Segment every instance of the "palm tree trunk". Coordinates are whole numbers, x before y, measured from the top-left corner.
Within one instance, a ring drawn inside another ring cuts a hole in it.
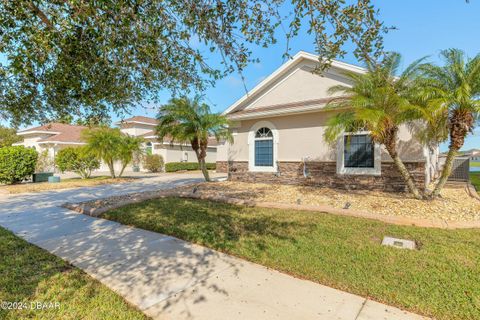
[[[128,164],[123,164],[120,172],[118,176],[118,177],[122,177],[123,173],[125,169]]]
[[[206,166],[205,159],[206,158],[202,158],[199,162],[200,168],[203,174],[206,181],[208,182],[212,181],[210,179],[208,170]]]
[[[474,124],[474,119],[473,115],[470,111],[460,110],[455,110],[452,115],[450,119],[449,129],[450,141],[449,151],[442,171],[441,176],[437,184],[431,194],[431,197],[434,198],[438,196],[446,183],[450,175],[452,170],[455,157],[457,153],[462,147],[464,143],[465,138],[472,129]]]
[[[109,171],[110,169],[111,178],[115,178],[115,174],[114,165],[113,161],[109,161],[108,163]]]
[[[450,148],[446,158],[446,160],[439,180],[431,194],[431,197],[434,198],[438,196],[446,183],[452,171],[454,160],[458,150],[455,149],[457,148]]]
[[[393,159],[394,163],[405,181],[410,192],[416,199],[420,200],[424,199],[423,195],[421,193],[415,184],[415,183],[410,173],[396,152],[395,154],[391,155],[392,159]]]

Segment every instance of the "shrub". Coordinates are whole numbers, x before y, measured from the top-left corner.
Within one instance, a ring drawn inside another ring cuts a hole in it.
[[[164,165],[164,161],[162,156],[157,154],[146,154],[143,161],[143,167],[150,172],[157,172],[161,171]]]
[[[30,176],[35,172],[35,168],[38,155],[34,149],[26,148],[22,146],[13,146],[11,147],[6,147],[0,148],[0,183],[12,184],[23,180]]]
[[[170,162],[165,165],[165,171],[168,172],[173,172],[186,170],[190,171],[191,170],[200,170],[199,163],[195,162]],[[216,168],[216,163],[206,163],[206,166],[208,170],[215,170]]]
[[[36,164],[35,172],[39,173],[42,172],[52,172],[53,170],[53,161],[50,157],[48,151],[49,150],[45,150],[38,154],[38,156]]]
[[[89,178],[93,170],[100,168],[100,162],[98,158],[94,155],[85,147],[66,147],[68,148],[61,149],[56,156],[55,162],[60,171],[64,172],[67,171],[71,171],[77,173],[83,179]]]

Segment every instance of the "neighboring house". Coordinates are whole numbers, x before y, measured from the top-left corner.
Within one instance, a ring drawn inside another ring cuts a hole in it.
[[[470,160],[472,162],[480,162],[480,150],[476,149],[472,149],[474,150],[471,150],[469,154]]]
[[[172,143],[167,139],[163,142],[159,142],[154,132],[155,127],[158,123],[156,119],[142,116],[136,116],[115,123],[123,133],[133,136],[138,136],[143,137],[146,141],[143,147],[147,153],[158,154],[162,155],[165,162],[197,162],[197,158],[190,145]],[[58,123],[48,124],[23,130],[17,132],[17,135],[23,137],[24,141],[13,145],[22,145],[26,147],[33,148],[40,153],[47,150],[49,156],[52,160],[61,148],[85,145],[81,138],[81,132],[88,127]],[[216,162],[216,139],[211,139],[207,152],[206,162]],[[103,162],[99,171],[108,171],[108,167]],[[114,165],[117,171],[121,168],[120,162]],[[126,169],[131,171],[131,168]]]
[[[326,93],[330,87],[338,84],[349,85],[348,80],[341,74],[345,71],[363,73],[366,69],[334,60],[329,70],[321,76],[313,72],[318,62],[318,57],[308,53],[300,52],[244,96],[228,108],[224,113],[232,122],[231,128],[234,140],[232,144],[224,142],[218,146],[217,161],[217,172],[229,172],[229,179],[256,182],[270,182],[327,186],[350,189],[405,190],[404,182],[386,151],[381,147],[372,143],[366,132],[346,133],[333,145],[328,144],[323,137],[328,119],[336,111],[326,110],[325,105],[333,98]],[[433,156],[414,136],[413,129],[402,126],[399,133],[399,153],[419,186],[424,187],[430,180]]]
[[[53,159],[60,149],[67,147],[78,146],[86,144],[81,139],[81,131],[88,127],[58,123],[52,123],[24,130],[18,131],[17,135],[21,136],[24,140],[20,142],[12,145],[22,145],[28,148],[33,148],[39,153],[47,151],[49,158]]]
[[[157,154],[161,155],[166,163],[169,162],[196,162],[198,161],[195,153],[189,144],[183,144],[172,142],[169,138],[165,138],[163,142],[158,141],[158,139],[155,133],[155,128],[158,124],[157,119],[141,116],[136,116],[115,123],[115,125],[119,126],[122,132],[131,135],[143,137],[146,141],[145,148],[148,153]],[[217,142],[214,138],[210,138],[207,151],[206,162],[210,162],[214,163],[216,159]]]

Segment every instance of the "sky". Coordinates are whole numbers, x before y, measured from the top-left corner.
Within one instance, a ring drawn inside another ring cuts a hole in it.
[[[393,26],[397,29],[390,32],[385,36],[385,50],[400,52],[403,57],[403,67],[421,57],[430,56],[430,61],[437,62],[440,50],[448,48],[459,48],[465,51],[470,57],[480,52],[479,32],[480,28],[480,0],[471,0],[469,4],[463,0],[374,0],[374,4],[380,11],[379,19],[385,22],[385,26]],[[221,112],[227,108],[246,93],[245,86],[249,90],[282,65],[285,61],[282,57],[286,44],[284,37],[279,33],[277,44],[268,48],[252,47],[254,57],[259,58],[260,62],[249,66],[243,71],[244,83],[239,74],[232,74],[218,81],[214,87],[208,89],[204,92],[205,100],[215,112]],[[303,32],[290,42],[292,56],[300,50],[315,53],[312,37]],[[477,129],[474,135],[468,137],[463,149],[480,148],[480,129]],[[156,105],[151,105],[146,108],[140,106],[131,111],[132,115],[143,115],[155,117],[156,111]],[[349,54],[343,58],[337,59],[345,62],[360,65],[351,53],[354,49],[346,47]],[[166,91],[162,96],[160,103],[167,102],[170,96]],[[118,120],[116,116],[112,114],[113,121]],[[441,146],[442,151],[446,149],[446,145]],[[212,54],[211,59],[217,58]]]

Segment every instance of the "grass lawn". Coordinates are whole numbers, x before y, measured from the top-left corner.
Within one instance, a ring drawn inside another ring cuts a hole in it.
[[[480,191],[480,172],[470,172],[470,181],[475,187],[477,191]]]
[[[6,190],[8,193],[13,194],[31,192],[39,192],[43,191],[61,189],[91,186],[106,184],[129,182],[136,178],[125,177],[112,179],[111,177],[107,176],[96,176],[88,179],[72,178],[67,179],[63,179],[58,183],[50,183],[46,182],[38,183],[25,183],[12,185],[8,185],[0,186],[0,190]]]
[[[480,161],[470,161],[470,166],[473,167],[480,167]]]
[[[3,303],[0,309],[0,319],[110,319],[148,319],[144,314],[129,305],[119,296],[83,272],[51,254],[17,237],[7,230],[0,227],[0,302],[23,302],[30,306],[32,302],[56,302],[60,304],[59,308],[54,308],[42,310],[3,310]]]
[[[341,289],[408,310],[441,319],[480,319],[480,230],[447,230],[397,226],[366,219],[338,216],[321,213],[243,207],[205,201],[171,198],[151,200],[109,211],[102,217],[126,224],[171,235],[235,255],[296,276]],[[415,240],[420,246],[419,252],[380,246],[380,241],[386,235]]]

